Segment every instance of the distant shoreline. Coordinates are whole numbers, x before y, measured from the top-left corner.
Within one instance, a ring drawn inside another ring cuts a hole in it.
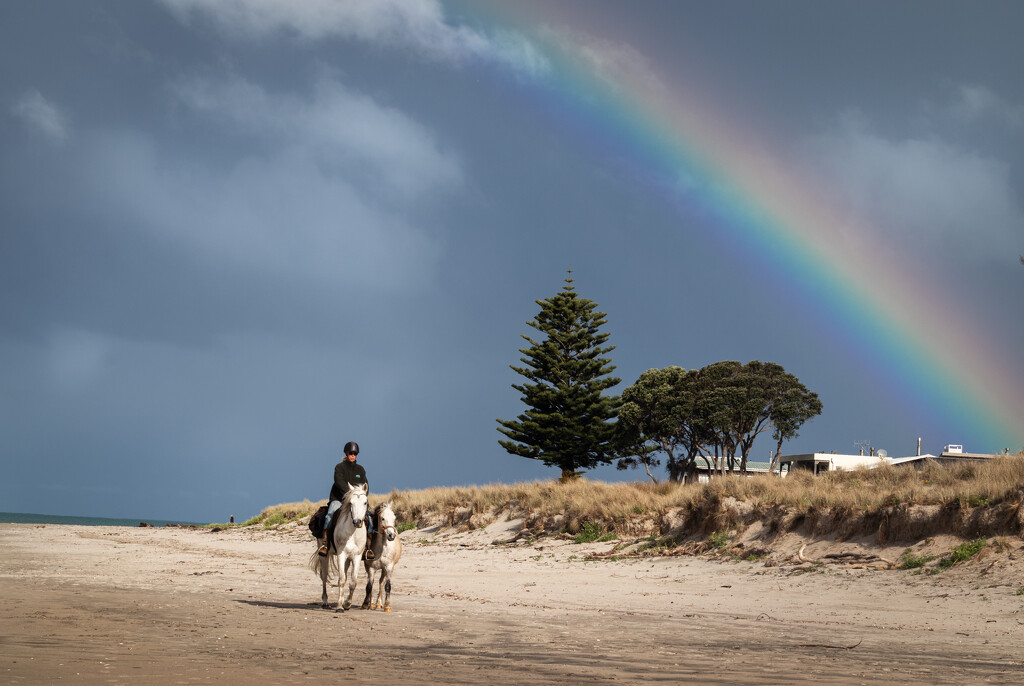
[[[0,523],[95,526],[121,526],[138,527],[143,524],[158,527],[170,525],[205,525],[205,523],[170,520],[138,518],[113,518],[22,513],[0,512]]]

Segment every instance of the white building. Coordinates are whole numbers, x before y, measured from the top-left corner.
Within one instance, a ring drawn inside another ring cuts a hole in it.
[[[827,471],[851,471],[862,467],[871,469],[883,465],[898,465],[928,459],[935,459],[930,454],[905,457],[891,458],[886,455],[883,450],[880,454],[860,455],[850,455],[831,453],[817,453],[790,455],[782,455],[779,464],[780,473],[784,476],[791,470],[806,470],[816,474]]]

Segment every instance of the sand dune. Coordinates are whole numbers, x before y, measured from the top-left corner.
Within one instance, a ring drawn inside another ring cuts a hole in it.
[[[0,525],[0,669],[5,683],[178,684],[217,682],[255,684],[336,681],[356,683],[533,684],[612,683],[1018,684],[1024,682],[1024,594],[1024,551],[1013,546],[934,576],[846,563],[809,567],[796,559],[799,541],[782,542],[772,567],[759,562],[726,562],[690,557],[584,561],[588,554],[607,551],[609,543],[580,545],[564,540],[495,545],[509,539],[514,523],[499,522],[477,532],[411,531],[402,534],[406,552],[394,579],[393,612],[321,610],[319,582],[305,566],[314,545],[305,529],[297,526],[279,531]],[[819,559],[843,546],[821,542],[805,548],[804,556]],[[355,601],[362,602],[364,579],[361,573]]]

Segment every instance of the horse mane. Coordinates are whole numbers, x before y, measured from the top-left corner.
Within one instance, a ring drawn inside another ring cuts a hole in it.
[[[347,491],[342,498],[342,506],[346,506],[350,504],[352,499],[357,493],[364,492],[362,487],[354,487]]]

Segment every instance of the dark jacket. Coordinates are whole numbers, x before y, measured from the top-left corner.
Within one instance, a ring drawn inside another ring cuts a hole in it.
[[[359,464],[346,459],[336,465],[334,472],[334,483],[332,486],[330,494],[330,500],[334,500],[341,501],[348,490],[350,484],[357,487],[368,483],[364,468]]]

